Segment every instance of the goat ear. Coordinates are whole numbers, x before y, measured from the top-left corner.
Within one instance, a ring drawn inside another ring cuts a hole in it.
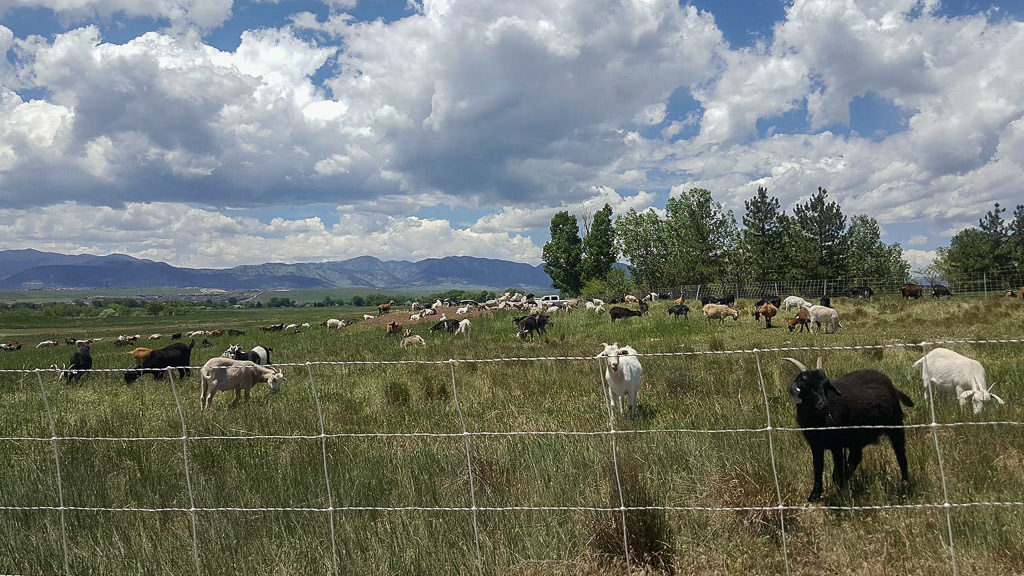
[[[827,389],[831,389],[836,395],[841,396],[842,396],[842,393],[837,389],[839,388],[835,387],[831,380],[826,380],[826,385],[825,385]],[[819,360],[819,365],[820,363],[820,358]]]
[[[973,397],[974,393],[974,390],[963,390],[958,394],[958,398],[963,399],[967,399]]]

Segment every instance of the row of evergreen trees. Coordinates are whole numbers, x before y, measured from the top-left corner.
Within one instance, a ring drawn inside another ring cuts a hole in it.
[[[543,248],[544,269],[552,279],[553,286],[567,294],[594,293],[619,293],[626,282],[624,273],[613,266],[620,255],[629,261],[633,285],[642,290],[701,283],[831,278],[889,278],[904,281],[910,273],[900,245],[882,242],[877,221],[863,214],[847,219],[838,203],[829,200],[827,190],[820,188],[809,200],[794,207],[792,216],[781,209],[779,200],[760,186],[755,196],[746,202],[741,229],[733,213],[714,200],[708,190],[695,188],[668,200],[664,218],[653,210],[638,212],[633,209],[613,220],[609,204],[599,211],[581,238],[577,218],[566,211],[557,213],[551,220],[551,239]]]
[[[979,226],[965,229],[953,236],[948,247],[938,249],[938,254],[934,266],[940,276],[948,281],[968,276],[997,271],[1007,273],[1024,273],[1024,205],[1017,205],[1009,222],[1002,215],[1007,211],[997,202],[992,210],[979,220]]]

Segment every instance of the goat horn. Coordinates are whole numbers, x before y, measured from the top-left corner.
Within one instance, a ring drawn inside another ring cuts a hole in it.
[[[819,356],[817,359],[816,368],[818,370],[822,370],[823,363],[822,359],[823,358]]]
[[[795,359],[790,357],[785,357],[780,360],[788,361],[794,364],[801,372],[808,371],[807,367],[802,363]]]

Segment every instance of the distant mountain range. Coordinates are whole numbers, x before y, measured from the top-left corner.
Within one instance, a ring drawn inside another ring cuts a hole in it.
[[[459,256],[410,262],[406,261],[385,261],[367,256],[333,262],[287,264],[275,263],[239,266],[228,269],[202,269],[180,268],[164,263],[118,254],[104,256],[59,254],[28,249],[0,251],[0,289],[155,287],[159,286],[234,289],[285,289],[362,287],[385,290],[448,287],[550,289],[550,279],[541,267],[501,260]]]

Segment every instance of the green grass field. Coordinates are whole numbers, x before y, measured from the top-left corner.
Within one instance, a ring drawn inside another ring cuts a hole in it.
[[[192,439],[187,442],[189,470],[196,508],[424,507],[470,508],[470,484],[460,411],[469,432],[606,432],[610,429],[595,359],[441,364],[284,366],[287,381],[279,395],[257,387],[250,402],[228,409],[229,395],[218,393],[211,410],[199,410],[199,374],[175,382],[181,398],[181,417],[169,382],[145,377],[126,387],[119,373],[93,373],[72,384],[57,383],[52,372],[41,374],[57,437],[167,437],[149,441],[0,440],[0,573],[55,574],[65,571],[60,512],[7,510],[1,507],[58,506],[54,445],[59,455],[62,494],[66,506],[112,508],[190,508],[183,452],[182,417],[190,437],[234,436],[230,439]],[[633,510],[625,514],[632,572],[636,574],[785,574],[779,512],[735,509],[778,506],[767,432],[673,432],[678,429],[720,430],[765,427],[766,409],[754,354],[642,358],[644,377],[637,417],[615,419],[619,480],[615,480],[610,434],[468,436],[476,506],[486,508],[549,506],[619,508],[621,493],[626,506],[730,508],[716,511]],[[1016,300],[835,301],[845,328],[835,335],[807,335],[755,325],[744,302],[740,321],[710,326],[696,315],[673,323],[659,302],[647,316],[614,323],[582,312],[555,318],[545,337],[519,342],[507,312],[474,319],[470,337],[429,333],[429,322],[413,326],[428,346],[405,351],[374,322],[330,332],[316,325],[327,317],[360,317],[358,309],[274,309],[212,311],[206,316],[111,319],[0,318],[0,339],[24,342],[24,350],[0,354],[0,368],[36,368],[69,361],[72,347],[34,349],[39,340],[215,328],[246,330],[246,336],[210,338],[215,345],[193,350],[196,366],[233,344],[271,346],[273,362],[434,360],[597,355],[602,341],[633,345],[642,353],[918,342],[922,340],[1024,338],[1024,303]],[[793,574],[950,574],[946,512],[940,507],[842,511],[813,506],[785,511],[786,549]],[[617,511],[480,510],[477,515],[482,574],[626,574],[621,514]],[[334,539],[340,574],[478,574],[472,513],[442,510],[333,511]],[[200,511],[195,514],[199,565],[203,574],[319,574],[333,571],[331,515],[320,511]],[[73,574],[195,574],[190,513],[66,511],[67,565]],[[1024,501],[1024,426],[982,425],[938,428],[950,502]],[[932,430],[908,429],[909,484],[903,486],[888,442],[866,449],[864,462],[848,488],[840,492],[829,483],[827,458],[825,507],[942,504],[943,491]],[[985,506],[951,510],[958,574],[1024,573],[1024,506]],[[953,398],[937,397],[938,422],[1024,421],[1024,344],[948,346],[982,362],[1006,405],[989,405],[980,416],[959,410]],[[932,421],[919,374],[911,365],[920,349],[825,351],[825,370],[834,376],[865,367],[881,369],[918,405],[906,411],[908,425]],[[50,437],[50,423],[36,373],[0,373],[0,437]],[[772,437],[782,498],[786,506],[804,506],[811,484],[810,454],[800,432],[775,430]],[[813,363],[814,352],[760,354],[774,427],[795,427],[794,409],[784,394],[795,370],[778,359],[786,354]],[[125,349],[103,341],[92,348],[96,368],[126,368]],[[260,333],[260,324],[306,321],[314,326],[298,334]],[[441,436],[339,436],[347,433],[445,433]],[[327,436],[323,442],[309,374],[319,397]],[[254,435],[307,435],[315,438],[245,439]],[[324,477],[324,452],[330,479],[330,493]]]

